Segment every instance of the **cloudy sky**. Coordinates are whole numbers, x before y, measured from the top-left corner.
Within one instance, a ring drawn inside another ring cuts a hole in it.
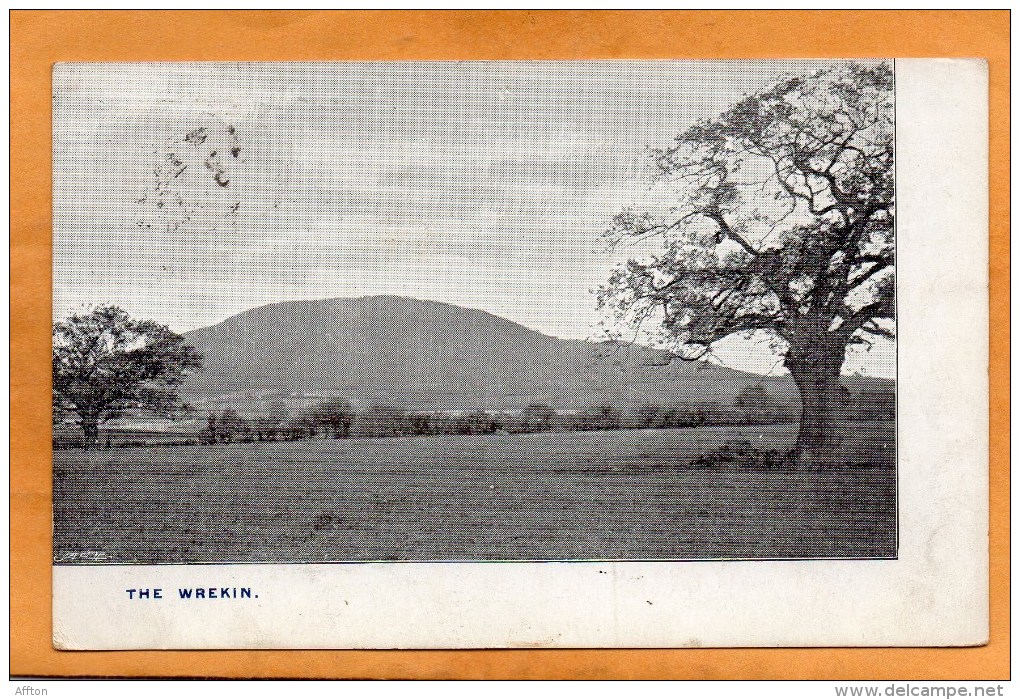
[[[282,300],[396,294],[479,308],[558,337],[590,338],[600,318],[592,294],[621,256],[607,253],[600,234],[620,208],[651,198],[648,147],[665,146],[694,120],[714,116],[745,94],[768,86],[784,73],[814,72],[821,62],[618,62],[565,62],[202,64],[60,64],[54,70],[55,231],[54,313],[58,316],[101,303],[117,303],[134,315],[159,320],[180,332],[211,324],[249,308]],[[728,365],[767,371],[776,360],[732,342],[719,354]],[[850,359],[845,369],[892,376],[891,354],[882,350]]]

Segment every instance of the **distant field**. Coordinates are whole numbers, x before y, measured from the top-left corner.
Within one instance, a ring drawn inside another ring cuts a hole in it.
[[[151,430],[110,427],[104,427],[100,429],[100,444],[104,445],[108,442],[114,446],[121,446],[132,443],[136,444],[155,445],[173,443],[180,443],[187,440],[193,440],[199,443],[203,436],[195,430],[193,425],[181,425],[174,429]],[[55,444],[60,449],[66,449],[75,446],[80,446],[83,436],[78,428],[67,425],[54,426],[53,432]]]
[[[90,453],[75,449],[54,452],[54,553],[59,562],[177,563],[402,560],[657,559],[843,557],[895,557],[896,538],[894,440],[892,423],[860,423],[845,426],[846,469],[782,471],[692,466],[694,458],[723,444],[745,439],[768,448],[790,446],[795,426],[741,427],[329,440],[176,447],[121,448]]]

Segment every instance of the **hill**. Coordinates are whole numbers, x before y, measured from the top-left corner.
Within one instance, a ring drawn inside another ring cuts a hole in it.
[[[784,396],[795,397],[797,392],[788,378],[767,378],[703,362],[670,361],[661,351],[643,347],[558,339],[486,312],[447,304],[393,296],[281,302],[246,311],[213,326],[186,333],[186,338],[205,358],[205,371],[189,380],[184,393],[200,406],[273,397],[287,399],[292,405],[324,396],[341,396],[361,406],[382,402],[416,410],[518,409],[532,402],[544,402],[562,410],[607,402],[626,407],[649,402],[667,405],[692,397],[728,402],[744,387],[764,381]]]

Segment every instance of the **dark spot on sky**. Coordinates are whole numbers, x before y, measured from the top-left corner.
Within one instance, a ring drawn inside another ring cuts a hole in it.
[[[207,139],[207,131],[204,126],[197,129],[191,132],[185,137],[185,141],[189,143],[193,143],[197,145],[204,143]]]

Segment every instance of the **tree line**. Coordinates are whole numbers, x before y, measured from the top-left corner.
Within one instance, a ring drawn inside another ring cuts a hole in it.
[[[211,444],[230,442],[253,442],[318,438],[385,437],[420,435],[466,435],[503,433],[574,432],[600,430],[646,429],[672,429],[710,426],[779,424],[798,421],[800,409],[797,404],[762,385],[753,385],[742,390],[731,404],[697,398],[664,406],[651,403],[623,409],[610,403],[595,405],[579,411],[558,411],[546,403],[532,403],[518,413],[492,413],[479,410],[461,414],[415,411],[391,405],[378,404],[359,410],[343,398],[330,399],[290,416],[282,402],[274,402],[260,415],[241,416],[234,407],[208,414],[201,441]],[[892,420],[895,416],[895,397],[892,392],[874,389],[847,392],[843,415],[847,421]]]

